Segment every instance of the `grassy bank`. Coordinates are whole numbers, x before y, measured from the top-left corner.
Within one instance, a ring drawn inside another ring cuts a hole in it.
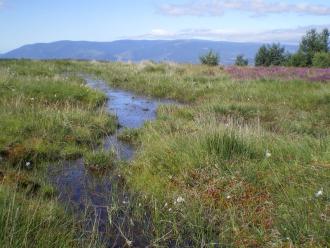
[[[0,193],[0,218],[16,223],[14,211],[7,213],[4,209],[19,209],[21,202],[31,204],[42,198],[40,205],[46,201],[40,192],[37,197],[30,199],[23,190],[19,190],[20,197],[9,196],[7,186],[18,183],[17,173],[31,161],[35,170],[23,172],[30,178],[38,171],[40,162],[82,155],[104,134],[112,130],[114,121],[102,109],[103,95],[84,87],[84,82],[72,73],[86,73],[105,80],[113,86],[131,90],[144,95],[174,99],[180,101],[184,105],[159,107],[157,120],[147,124],[137,131],[127,130],[120,138],[134,143],[138,148],[137,156],[130,164],[120,167],[135,198],[131,208],[134,223],[142,223],[148,219],[149,226],[142,226],[152,246],[205,247],[323,247],[329,246],[330,228],[330,84],[323,82],[309,82],[303,79],[273,79],[269,78],[255,79],[233,77],[223,69],[192,65],[160,64],[145,63],[135,64],[60,61],[52,62],[11,61],[0,63],[0,128],[5,131],[0,134],[0,148],[5,162],[1,170],[4,180]],[[50,221],[44,235],[40,240],[46,240],[48,232],[56,233],[62,247],[70,246],[75,232],[72,222],[56,224]],[[27,210],[27,216],[20,215],[22,226],[29,226],[29,216],[34,216],[32,210]],[[53,212],[46,212],[60,220],[62,211]],[[129,240],[139,239],[131,233],[124,233]],[[36,216],[35,221],[42,226],[42,218]],[[31,240],[39,239],[37,234],[31,234]],[[18,232],[10,232],[19,237],[26,237]],[[72,236],[69,231],[62,235],[63,230],[72,230]],[[9,245],[12,241],[2,238]],[[41,188],[48,185],[40,183]]]
[[[106,98],[101,92],[97,92],[86,87],[83,80],[64,71],[59,64],[27,61],[0,61],[0,68],[0,178],[0,222],[1,230],[0,241],[1,247],[72,247],[78,244],[77,240],[78,226],[56,201],[54,189],[48,183],[44,175],[48,165],[52,161],[77,158],[88,152],[106,134],[115,130],[115,119],[107,114],[102,106]]]

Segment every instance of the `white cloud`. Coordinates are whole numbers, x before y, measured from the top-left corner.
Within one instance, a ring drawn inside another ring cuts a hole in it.
[[[169,37],[175,35],[175,33],[169,31],[164,29],[154,29],[152,30],[151,31],[149,35],[151,36],[160,37]]]
[[[224,14],[227,10],[233,10],[251,13],[253,15],[257,16],[262,15],[282,13],[291,13],[311,15],[316,15],[325,16],[330,15],[330,6],[304,3],[290,4],[283,2],[268,2],[265,0],[197,0],[182,4],[166,4],[159,7],[159,11],[165,15],[180,16],[220,16]]]
[[[248,42],[270,42],[293,43],[298,43],[303,35],[309,30],[313,28],[320,30],[326,28],[330,29],[330,23],[329,25],[313,26],[298,27],[293,29],[284,29],[268,30],[260,31],[246,30],[216,29],[188,29],[176,31],[172,31],[164,29],[155,29],[148,33],[143,35],[129,38],[136,39],[201,39],[218,40],[225,41]]]

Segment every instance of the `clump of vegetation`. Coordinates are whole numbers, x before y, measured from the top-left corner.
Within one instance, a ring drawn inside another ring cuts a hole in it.
[[[320,53],[316,53],[313,58],[313,62],[312,63],[314,67],[323,68],[330,68],[330,52],[318,52]]]
[[[247,66],[249,62],[248,63],[248,59],[246,59],[245,60],[244,55],[239,55],[236,57],[235,64],[237,66]]]
[[[200,60],[201,64],[211,66],[218,66],[219,64],[220,59],[219,55],[211,50],[209,52],[201,56],[200,55]]]
[[[101,170],[111,168],[114,164],[116,157],[115,153],[112,151],[106,151],[100,150],[102,151],[95,151],[89,152],[84,155],[85,165],[92,169]]]
[[[12,190],[0,184],[0,239],[2,247],[41,247],[71,247],[75,238],[75,228],[73,219],[67,216],[59,204],[54,201],[45,201],[39,198],[29,199],[24,198],[20,193],[16,193]]]
[[[138,142],[139,136],[141,131],[140,129],[130,128],[124,128],[126,129],[122,130],[118,136],[118,138],[119,140],[133,144],[137,144]]]
[[[41,190],[42,192],[42,196],[46,199],[51,199],[57,196],[58,195],[58,191],[51,185],[44,185]]]
[[[306,55],[301,52],[297,52],[297,53],[292,54],[288,56],[288,59],[286,63],[286,66],[295,67],[308,67],[308,60]]]
[[[278,66],[283,65],[286,61],[287,57],[285,53],[285,49],[283,46],[282,48],[280,44],[274,44],[270,45],[265,45],[261,46],[256,55],[255,60],[255,65],[258,66]]]

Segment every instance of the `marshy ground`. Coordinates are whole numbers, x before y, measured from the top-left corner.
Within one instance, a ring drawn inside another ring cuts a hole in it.
[[[5,247],[102,247],[103,243],[97,230],[83,228],[83,221],[67,210],[58,198],[59,193],[47,176],[49,165],[61,161],[86,157],[91,165],[98,163],[111,170],[111,174],[122,177],[122,186],[130,197],[124,209],[118,204],[108,206],[107,213],[111,220],[118,220],[117,216],[124,216],[124,226],[119,226],[114,222],[113,230],[119,230],[124,245],[173,247],[327,247],[330,242],[330,86],[326,69],[318,80],[313,71],[311,77],[266,77],[254,78],[234,75],[228,70],[195,65],[160,64],[146,63],[134,64],[93,62],[47,61],[23,61],[0,61],[0,227],[0,243]],[[156,121],[147,122],[138,129],[126,129],[118,138],[133,144],[137,150],[134,159],[128,162],[114,161],[112,154],[91,154],[104,138],[117,130],[117,119],[106,111],[106,94],[87,87],[81,73],[106,81],[112,87],[128,90],[149,97],[170,99],[183,103],[179,105],[163,105],[158,108]],[[114,195],[116,202],[127,201]]]

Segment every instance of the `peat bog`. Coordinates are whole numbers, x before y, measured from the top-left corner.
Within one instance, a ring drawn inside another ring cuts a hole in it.
[[[136,64],[95,62],[7,60],[0,63],[0,243],[5,247],[113,247],[118,246],[189,247],[327,247],[330,242],[330,194],[330,88],[328,70],[302,72],[302,76],[292,77],[280,68],[260,69],[260,77],[254,77],[253,69],[228,68],[145,62]],[[84,81],[81,74],[90,76]],[[172,99],[158,102],[153,99]]]

